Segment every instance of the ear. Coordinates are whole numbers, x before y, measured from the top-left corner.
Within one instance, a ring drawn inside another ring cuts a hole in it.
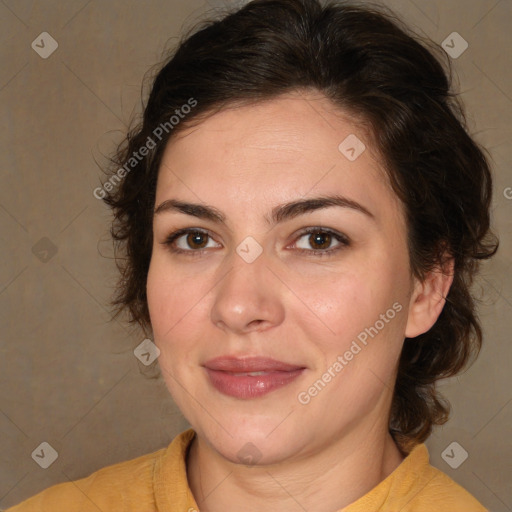
[[[442,267],[437,267],[428,273],[422,282],[415,278],[414,289],[410,299],[407,323],[405,332],[405,336],[409,338],[413,338],[428,331],[434,325],[442,311],[445,304],[448,293],[453,281],[454,273],[454,262],[453,258],[445,259]]]

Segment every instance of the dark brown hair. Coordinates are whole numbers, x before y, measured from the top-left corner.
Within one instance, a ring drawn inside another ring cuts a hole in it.
[[[399,364],[389,426],[391,432],[404,451],[427,438],[435,424],[445,423],[450,408],[434,387],[437,380],[460,372],[481,347],[482,335],[470,287],[480,261],[496,253],[497,241],[490,231],[489,210],[492,190],[491,173],[485,152],[468,134],[462,104],[451,88],[452,67],[443,51],[434,43],[411,32],[394,14],[384,7],[331,2],[323,6],[316,0],[254,0],[240,9],[197,25],[181,42],[157,74],[139,126],[132,130],[119,148],[112,173],[119,183],[102,196],[115,215],[112,232],[118,252],[121,277],[114,303],[118,311],[127,309],[131,320],[145,329],[151,328],[145,289],[152,248],[152,221],[158,170],[165,144],[178,131],[209,114],[235,104],[268,100],[290,91],[317,90],[368,128],[372,147],[377,149],[394,190],[403,203],[407,222],[411,270],[421,280],[428,271],[443,264],[443,253],[454,257],[454,281],[439,319],[427,333],[405,341]]]

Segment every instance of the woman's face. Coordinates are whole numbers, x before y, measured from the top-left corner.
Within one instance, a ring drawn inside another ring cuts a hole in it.
[[[155,342],[161,351],[159,363],[170,393],[192,426],[216,451],[233,462],[248,461],[270,463],[306,456],[342,438],[354,440],[354,447],[378,428],[386,429],[398,358],[407,329],[413,283],[410,272],[403,210],[386,179],[380,163],[372,157],[363,133],[324,97],[296,93],[259,104],[222,111],[169,141],[158,176],[154,221],[154,241],[147,285],[148,301]],[[185,228],[193,232],[172,237]]]

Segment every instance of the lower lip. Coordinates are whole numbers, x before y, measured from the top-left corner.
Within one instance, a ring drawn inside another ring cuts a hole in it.
[[[256,376],[244,375],[236,375],[223,371],[206,368],[211,383],[217,390],[226,395],[242,399],[248,399],[260,397],[289,384],[303,373],[304,368],[291,371],[274,371],[261,375]]]

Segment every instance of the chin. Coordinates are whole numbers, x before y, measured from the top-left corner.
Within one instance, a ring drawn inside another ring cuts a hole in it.
[[[296,444],[298,440],[297,432],[289,432],[282,423],[284,418],[279,418],[248,415],[244,417],[235,415],[231,417],[221,416],[216,418],[220,425],[215,422],[209,422],[205,425],[198,423],[197,427],[191,422],[194,429],[219,453],[226,459],[237,464],[249,465],[276,464],[298,452],[298,446],[290,446],[290,439]]]
[[[226,446],[226,443],[214,448],[226,459],[233,463],[248,466],[258,466],[278,464],[289,458],[295,451],[292,446],[284,446],[284,443],[275,440],[271,441],[264,438],[260,440],[256,439],[251,441],[245,438],[231,440]],[[286,447],[286,451],[282,450]]]

